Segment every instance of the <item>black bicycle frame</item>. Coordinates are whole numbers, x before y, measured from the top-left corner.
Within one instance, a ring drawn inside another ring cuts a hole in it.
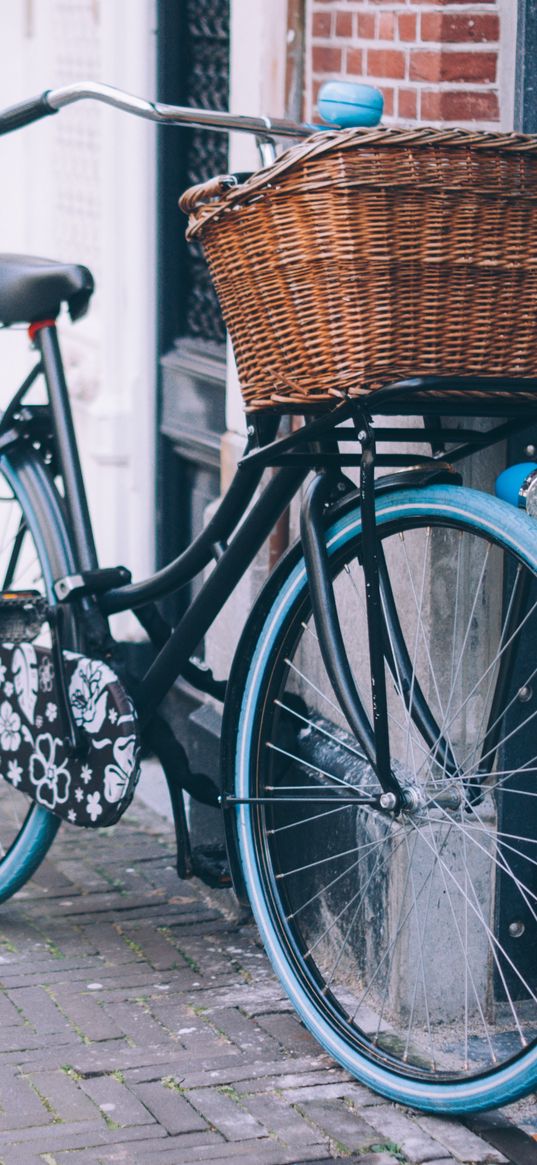
[[[320,648],[335,693],[351,727],[376,772],[391,809],[397,812],[405,798],[391,768],[386,694],[385,661],[402,693],[411,684],[410,663],[375,526],[375,493],[382,489],[429,482],[432,477],[455,478],[446,460],[456,461],[532,423],[536,412],[528,393],[537,393],[537,381],[426,377],[404,381],[381,389],[366,401],[347,399],[306,421],[300,429],[277,439],[280,414],[269,410],[253,417],[245,453],[227,493],[207,526],[179,557],[145,581],[111,587],[101,594],[87,592],[83,605],[106,627],[106,615],[125,610],[140,611],[140,622],[150,625],[154,601],[177,590],[213,563],[213,569],[173,630],[160,620],[158,655],[137,687],[136,702],[143,722],[148,722],[177,678],[189,670],[189,660],[311,469],[315,474],[302,503],[301,533]],[[38,413],[21,407],[21,400],[40,370],[44,371],[50,409],[47,420],[56,468],[63,479],[65,498],[77,555],[77,570],[95,580],[110,573],[99,570],[56,331],[50,323],[36,330],[35,343],[42,358],[8,408],[0,425],[0,449],[19,439]],[[326,504],[355,488],[341,470],[354,464],[361,467],[360,499],[363,528],[361,560],[365,578],[373,715],[371,727],[356,689],[337,616],[324,537]],[[411,713],[425,739],[439,751],[448,772],[456,772],[455,762],[415,682]],[[470,429],[453,431],[442,427],[442,416],[462,414],[505,418],[488,432]],[[373,425],[370,406],[374,400],[375,414],[425,414],[425,429],[381,428]],[[377,453],[379,443],[410,440],[428,444],[432,454]],[[504,655],[497,684],[500,694],[509,680],[516,643]],[[388,464],[407,471],[375,483],[375,466]],[[488,392],[486,399],[471,401],[460,394],[475,388]],[[264,469],[272,467],[271,478],[254,500]],[[338,444],[351,441],[361,446],[359,453],[341,451]],[[490,752],[495,730],[491,719],[486,738]],[[512,394],[508,400],[497,397],[498,390]]]
[[[79,457],[68,393],[55,325],[39,328],[35,335],[35,344],[41,355],[41,361],[47,388],[54,438],[54,445],[60,471],[65,486],[65,499],[80,569],[84,571],[95,570],[98,565],[97,556]]]

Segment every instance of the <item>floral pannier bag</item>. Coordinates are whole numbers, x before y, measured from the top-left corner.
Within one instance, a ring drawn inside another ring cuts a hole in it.
[[[67,651],[63,652],[65,676],[73,718],[83,737],[85,748],[80,754],[73,754],[65,740],[51,651],[27,642],[16,645],[0,644],[0,774],[13,786],[56,815],[73,824],[92,828],[112,825],[118,820],[131,801],[138,778],[140,746],[136,713],[131,700],[117,676],[107,664]]]

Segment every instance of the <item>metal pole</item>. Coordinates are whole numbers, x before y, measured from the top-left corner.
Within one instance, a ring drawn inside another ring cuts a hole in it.
[[[518,0],[516,57],[515,68],[515,104],[514,127],[518,132],[537,133],[537,5],[534,0]]]

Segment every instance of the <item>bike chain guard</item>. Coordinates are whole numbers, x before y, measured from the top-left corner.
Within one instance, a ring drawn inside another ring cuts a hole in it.
[[[0,643],[0,775],[14,787],[51,812],[72,824],[93,828],[112,825],[119,819],[132,799],[139,774],[140,739],[136,712],[130,697],[115,672],[103,661],[61,649],[58,643],[51,649],[27,642]],[[68,731],[70,720],[76,731],[76,748]],[[70,714],[66,725],[64,704],[67,700]]]

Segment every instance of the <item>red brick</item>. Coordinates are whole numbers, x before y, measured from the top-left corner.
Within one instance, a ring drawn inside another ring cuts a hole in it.
[[[312,68],[315,73],[329,73],[340,74],[342,65],[342,54],[340,49],[327,46],[313,46],[312,53]]]
[[[443,38],[442,33],[446,15],[438,11],[433,13],[426,13],[422,14],[420,28],[422,40],[427,41],[441,42]]]
[[[437,91],[423,91],[421,95],[421,119],[427,121],[436,121],[441,120],[443,115],[442,110],[442,99],[447,94]]]
[[[491,14],[452,14],[436,12],[437,13],[423,13],[421,20],[421,40],[426,41],[436,41],[444,43],[474,43],[493,42],[499,40],[499,16]]]
[[[484,83],[494,81],[496,77],[497,53],[473,52],[448,52],[430,49],[425,51],[418,50],[411,52],[409,76],[410,80],[474,82]]]
[[[415,42],[417,33],[417,16],[413,13],[401,13],[398,18],[399,39],[403,41]]]
[[[498,102],[496,93],[467,90],[452,90],[442,92],[434,91],[422,93],[421,102],[421,120],[448,121],[494,121],[498,119]]]
[[[361,78],[364,73],[364,55],[362,49],[348,49],[346,56],[346,73],[351,76]]]
[[[352,14],[348,12],[338,11],[336,14],[336,36],[351,38],[352,37],[353,31],[353,25]]]
[[[441,74],[442,80],[451,81],[471,82],[471,81],[483,83],[495,81],[497,68],[497,52],[475,52],[446,52],[442,54],[442,69]]]
[[[312,35],[315,37],[326,37],[330,36],[331,28],[331,13],[327,12],[317,12],[313,14],[312,31]]]
[[[386,77],[396,79],[403,79],[405,76],[405,54],[401,51],[390,49],[369,49],[367,55],[367,75],[374,77]]]
[[[318,120],[319,116],[317,106],[317,100],[319,92],[321,88],[325,82],[321,80],[312,79],[312,99],[314,110],[314,120]]]
[[[436,0],[437,7],[448,6],[451,4],[456,4],[460,5],[465,0]],[[472,0],[474,6],[487,4],[488,6],[492,6],[496,4],[496,0]],[[410,3],[417,5],[426,4],[431,7],[432,0],[410,0]]]
[[[395,17],[394,13],[386,12],[380,14],[379,18],[378,37],[379,40],[393,40],[395,35]]]
[[[358,13],[358,37],[365,39],[373,39],[375,35],[375,16],[371,13]]]
[[[394,90],[390,88],[386,88],[382,87],[382,91],[384,100],[384,115],[389,116],[393,116],[394,110]]]
[[[408,89],[400,88],[398,95],[398,116],[403,119],[408,120],[415,120],[417,117],[417,91],[414,89]]]
[[[410,57],[409,79],[415,80],[437,81],[441,79],[442,59],[442,54],[441,50],[428,50],[411,52]]]

